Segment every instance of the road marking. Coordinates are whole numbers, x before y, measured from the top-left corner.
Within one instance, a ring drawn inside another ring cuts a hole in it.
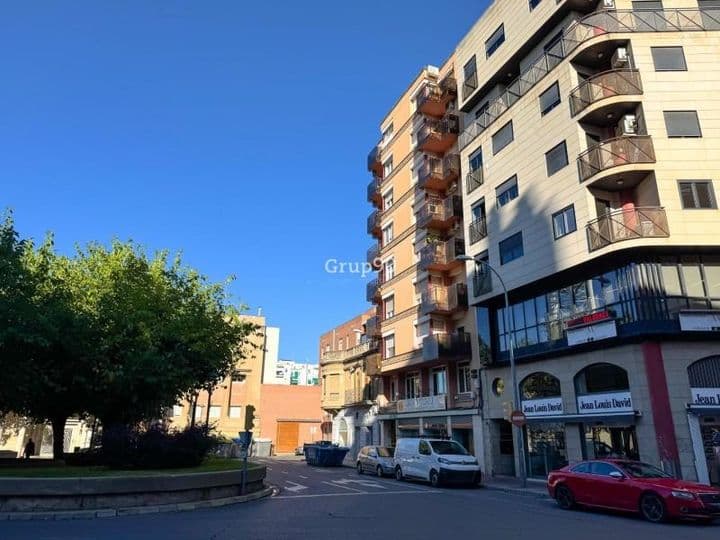
[[[307,476],[299,475],[298,476],[303,479],[308,479],[308,478]]]
[[[356,484],[360,485],[364,487],[368,487],[380,489],[388,489],[380,484],[379,483],[367,480],[361,480],[352,478],[354,479],[333,480],[332,483],[345,485],[348,484]]]
[[[265,468],[268,470],[273,470],[273,468],[268,466]]]
[[[289,474],[288,471],[282,470],[281,469],[281,473],[285,474]]]
[[[285,490],[288,491],[295,493],[303,490],[308,489],[308,487],[291,481],[285,481],[286,484],[291,484],[291,487],[286,487]]]
[[[352,496],[372,496],[391,495],[408,494],[417,495],[424,492],[412,491],[386,491],[384,492],[379,492],[371,493],[367,492],[349,493],[343,493],[309,494],[298,495],[280,496],[273,497],[269,500],[288,499],[313,498],[329,497]],[[435,494],[438,493],[443,493],[440,491],[436,491],[428,490],[423,493]]]
[[[334,487],[338,487],[344,489],[345,489],[359,493],[367,494],[368,492],[360,490],[344,485],[342,485],[337,482],[333,481],[334,482],[329,482],[323,481],[323,483]]]

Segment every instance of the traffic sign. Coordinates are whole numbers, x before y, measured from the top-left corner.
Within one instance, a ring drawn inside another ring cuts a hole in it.
[[[521,427],[525,425],[527,419],[525,414],[522,411],[516,410],[511,413],[510,422],[517,427]]]

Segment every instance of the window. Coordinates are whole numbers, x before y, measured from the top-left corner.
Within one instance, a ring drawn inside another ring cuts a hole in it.
[[[613,472],[621,472],[611,464],[604,462],[591,462],[590,467],[590,473],[596,475],[609,476]]]
[[[241,406],[230,406],[229,409],[229,417],[232,418],[240,418],[241,416]],[[323,392],[325,390],[324,386],[323,388]]]
[[[210,406],[210,411],[209,409],[210,417],[211,418],[219,418],[221,414],[221,406],[216,406],[212,405],[214,406]]]
[[[235,383],[244,383],[246,379],[246,374],[237,372],[234,372],[232,376],[232,382]]]
[[[668,138],[669,137],[702,137],[697,111],[663,111]]]
[[[554,237],[556,240],[573,232],[576,231],[576,222],[575,218],[574,205],[571,205],[552,215]]]
[[[384,340],[385,358],[390,358],[395,356],[395,338],[394,333],[385,337]]]
[[[413,398],[420,397],[420,378],[419,373],[416,372],[406,375],[405,380],[405,398]]]
[[[491,36],[485,43],[486,54],[486,58],[489,58],[502,44],[505,41],[504,26],[502,23],[500,26]]]
[[[432,369],[432,387],[433,395],[445,395],[447,392],[447,373],[445,368]]]
[[[713,209],[717,207],[711,180],[706,181],[679,181],[679,187],[682,206],[685,209]]]
[[[476,121],[478,119],[486,113],[489,109],[489,101],[485,101],[475,112],[475,117]]]
[[[394,269],[395,271],[394,259],[391,258],[384,262],[383,267],[383,282],[386,282],[394,278]]]
[[[458,384],[458,393],[469,393],[473,391],[470,364],[469,362],[468,362],[458,364],[457,368]]]
[[[701,17],[703,24],[704,30],[716,30],[720,29],[720,0],[698,0],[698,6],[701,10]]]
[[[541,116],[543,116],[559,105],[561,101],[559,89],[559,83],[557,81],[539,96]]]
[[[387,177],[392,173],[393,169],[393,158],[391,155],[383,164],[383,171],[385,179]]]
[[[469,160],[469,167],[471,172],[476,171],[482,168],[483,161],[482,156],[482,149],[480,148],[470,155]]]
[[[665,47],[651,47],[651,52],[655,69],[657,71],[686,71],[687,69],[684,54],[683,47],[679,46],[669,46]]]
[[[430,444],[422,439],[419,443],[419,449],[418,451],[420,455],[428,455],[428,456],[432,454]]]
[[[529,0],[529,6],[531,11],[540,4],[541,0]]]
[[[478,87],[476,63],[476,57],[473,55],[463,68],[464,75],[463,90],[463,98],[465,99]]]
[[[394,196],[393,189],[389,189],[384,195],[383,193],[383,210],[387,210],[393,206],[394,202]]]
[[[568,165],[568,157],[567,153],[566,142],[564,141],[554,147],[545,154],[546,160],[547,172],[548,176],[552,176],[552,175]]]
[[[393,136],[394,132],[394,126],[392,122],[383,132],[382,135],[382,143],[380,144],[386,144],[390,141]]]
[[[512,200],[518,197],[519,193],[517,182],[517,176],[515,175],[496,188],[497,208],[504,206]]]
[[[178,417],[182,416],[183,412],[183,406],[181,405],[174,405],[173,408],[173,417]]]
[[[393,227],[393,223],[390,223],[382,229],[382,241],[384,247],[391,242],[394,238]]]
[[[522,235],[522,231],[500,242],[499,245],[501,266],[521,257],[524,255]]]
[[[492,136],[492,140],[493,154],[495,155],[514,140],[514,137],[512,121],[510,121],[502,127],[495,133]]]
[[[574,473],[578,473],[589,474],[590,472],[590,463],[584,462],[586,463],[581,463],[572,468],[571,471]]]
[[[204,407],[200,405],[195,406],[195,420],[201,420],[204,418],[203,411]]]
[[[394,295],[391,295],[384,300],[384,305],[385,319],[393,318],[395,314],[394,307]]]

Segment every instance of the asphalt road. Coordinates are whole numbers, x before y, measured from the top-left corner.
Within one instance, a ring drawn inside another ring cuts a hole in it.
[[[485,489],[459,488],[433,489],[426,485],[361,475],[348,468],[325,469],[309,467],[303,461],[265,460],[268,467],[268,481],[280,489],[275,496],[258,501],[211,510],[71,521],[0,522],[0,540],[166,540],[325,539],[429,539],[462,538],[555,540],[559,538],[657,540],[699,540],[720,538],[720,525],[671,524],[653,525],[631,516],[583,511],[561,511],[552,501]]]

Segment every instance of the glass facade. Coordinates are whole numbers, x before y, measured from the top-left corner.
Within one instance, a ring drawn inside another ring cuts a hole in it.
[[[510,305],[510,313],[516,356],[529,356],[568,347],[565,327],[566,321],[596,312],[606,311],[617,323],[619,337],[643,334],[680,332],[678,316],[682,309],[720,309],[720,256],[695,256],[691,257],[667,257],[645,262],[632,263],[546,292]],[[504,307],[496,308],[478,307],[478,326],[481,342],[491,345],[494,360],[506,360],[510,334],[505,327]]]
[[[550,471],[561,468],[568,464],[565,441],[565,433],[563,424],[526,425],[525,433],[527,472],[530,477],[546,477]]]

